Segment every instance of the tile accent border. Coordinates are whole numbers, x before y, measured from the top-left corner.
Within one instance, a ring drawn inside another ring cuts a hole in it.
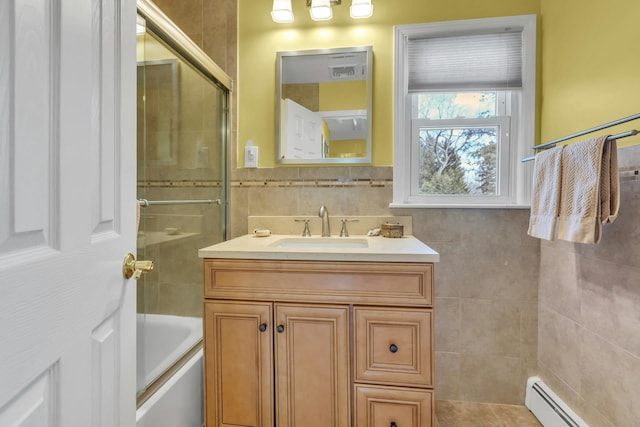
[[[392,187],[392,179],[364,179],[338,178],[336,179],[290,179],[276,180],[272,179],[260,180],[244,180],[232,181],[230,184],[232,188],[310,188],[308,187],[317,188],[356,187],[387,188]]]
[[[222,187],[222,181],[218,180],[147,180],[143,181],[137,181],[137,188],[218,188]]]

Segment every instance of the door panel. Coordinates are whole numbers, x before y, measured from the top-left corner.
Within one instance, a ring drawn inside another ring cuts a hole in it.
[[[135,288],[122,277],[122,258],[135,247],[135,0],[8,0],[0,2],[0,295],[0,425],[31,426],[134,426],[135,420]]]
[[[347,307],[333,306],[313,306],[276,304],[275,313],[276,376],[277,380],[277,425],[291,427],[297,426],[314,427],[345,427],[350,425],[349,312]]]

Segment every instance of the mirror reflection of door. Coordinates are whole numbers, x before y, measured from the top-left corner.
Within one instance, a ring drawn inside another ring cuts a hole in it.
[[[287,142],[285,157],[292,159],[319,159],[325,157],[325,151],[323,147],[322,127],[323,125],[321,117],[314,112],[295,102],[290,99],[284,99],[282,102],[282,109],[285,119],[283,125],[283,136]]]
[[[278,52],[277,124],[278,163],[368,163],[371,158],[370,118],[371,114],[371,47],[328,49],[313,51]]]

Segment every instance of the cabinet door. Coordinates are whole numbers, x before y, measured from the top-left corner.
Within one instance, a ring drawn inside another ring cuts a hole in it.
[[[275,304],[275,321],[277,418],[277,427],[346,427],[350,426],[349,311],[347,306],[316,306]]]
[[[248,427],[273,427],[273,350],[272,305],[268,303],[214,301],[205,303],[205,405],[206,427],[215,427],[239,426]]]

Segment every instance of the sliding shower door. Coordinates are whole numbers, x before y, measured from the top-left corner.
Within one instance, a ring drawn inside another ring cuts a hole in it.
[[[225,240],[227,196],[226,162],[228,89],[196,68],[148,29],[138,35],[137,138],[137,189],[140,206],[137,259],[154,261],[154,270],[138,279],[138,392],[142,392],[188,350],[200,342],[202,334],[202,268],[197,249]]]

